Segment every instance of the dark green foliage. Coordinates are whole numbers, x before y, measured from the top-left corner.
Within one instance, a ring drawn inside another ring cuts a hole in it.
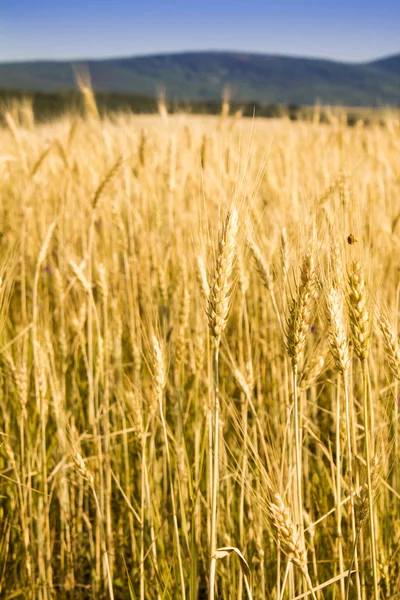
[[[83,113],[83,101],[81,95],[78,91],[42,92],[27,92],[15,90],[0,90],[0,124],[2,120],[1,109],[5,109],[15,100],[31,99],[35,118],[39,121],[47,120],[59,116],[68,111]],[[138,114],[150,114],[158,112],[157,100],[153,97],[131,94],[96,93],[96,101],[100,114],[119,112],[132,112]],[[231,115],[240,109],[245,117],[278,117],[290,113],[290,117],[296,119],[298,115],[299,107],[294,106],[286,107],[282,105],[254,103],[243,103],[231,102]],[[185,102],[171,101],[167,103],[168,112],[173,114],[183,111],[190,114],[201,114],[218,115],[221,111],[221,101],[201,101]]]

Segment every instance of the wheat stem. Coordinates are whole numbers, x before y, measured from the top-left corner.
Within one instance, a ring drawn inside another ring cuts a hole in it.
[[[364,424],[365,438],[366,459],[367,471],[368,499],[369,513],[370,535],[371,553],[371,557],[373,572],[374,598],[375,600],[379,600],[380,595],[379,592],[377,566],[376,544],[375,533],[375,525],[373,507],[373,494],[371,472],[371,462],[370,439],[371,435],[369,421],[369,404],[370,402],[368,396],[368,369],[367,360],[362,361],[363,393]]]

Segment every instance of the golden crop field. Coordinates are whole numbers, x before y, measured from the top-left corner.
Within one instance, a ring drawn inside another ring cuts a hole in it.
[[[293,600],[297,598],[360,600],[398,598],[400,586],[400,484],[399,381],[400,125],[389,113],[382,124],[347,126],[342,118],[332,115],[329,124],[280,120],[244,119],[223,107],[221,117],[170,116],[161,105],[159,115],[149,117],[120,114],[99,118],[93,96],[86,94],[87,117],[68,115],[52,123],[36,124],[28,104],[8,108],[0,134],[1,341],[0,350],[0,597],[6,599],[216,599]]]

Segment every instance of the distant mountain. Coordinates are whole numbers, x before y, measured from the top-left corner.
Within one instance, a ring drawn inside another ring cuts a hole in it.
[[[0,64],[0,88],[47,92],[76,88],[74,68],[86,67],[89,71],[95,91],[142,94],[154,97],[161,88],[170,99],[186,101],[191,100],[214,100],[220,98],[224,87],[229,87],[232,98],[238,101],[251,101],[265,103],[313,104],[317,99],[326,104],[339,104],[351,106],[373,106],[385,104],[400,106],[400,54],[368,63],[347,63],[325,60],[233,52],[187,52],[181,53],[128,58],[78,61],[44,61]]]
[[[389,73],[392,73],[400,77],[400,54],[394,55],[377,60],[371,63],[370,62],[371,66],[377,67],[378,69],[383,70]]]

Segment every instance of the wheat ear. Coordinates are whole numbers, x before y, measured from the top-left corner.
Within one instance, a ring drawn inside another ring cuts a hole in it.
[[[359,262],[354,260],[349,275],[349,303],[350,321],[355,353],[362,363],[368,359],[369,350],[370,328],[370,316],[368,306],[368,302],[366,286],[363,270]]]
[[[294,525],[289,508],[285,504],[279,493],[273,493],[272,497],[273,501],[268,503],[267,511],[272,529],[276,534],[283,552],[287,557],[289,561],[299,568],[309,588],[313,599],[316,600],[308,570],[307,561],[307,553],[304,544],[302,533],[300,529]],[[283,597],[283,589],[280,596]]]
[[[207,312],[209,327],[216,346],[220,343],[221,336],[226,326],[229,309],[230,294],[232,285],[231,276],[233,268],[235,251],[238,228],[239,223],[237,210],[233,209],[228,215],[225,220],[221,236],[220,236],[216,263],[213,280],[208,299]]]
[[[378,318],[378,324],[382,334],[384,343],[384,348],[390,369],[395,378],[400,381],[400,349],[395,335],[392,329],[388,318],[384,314],[380,314]]]

